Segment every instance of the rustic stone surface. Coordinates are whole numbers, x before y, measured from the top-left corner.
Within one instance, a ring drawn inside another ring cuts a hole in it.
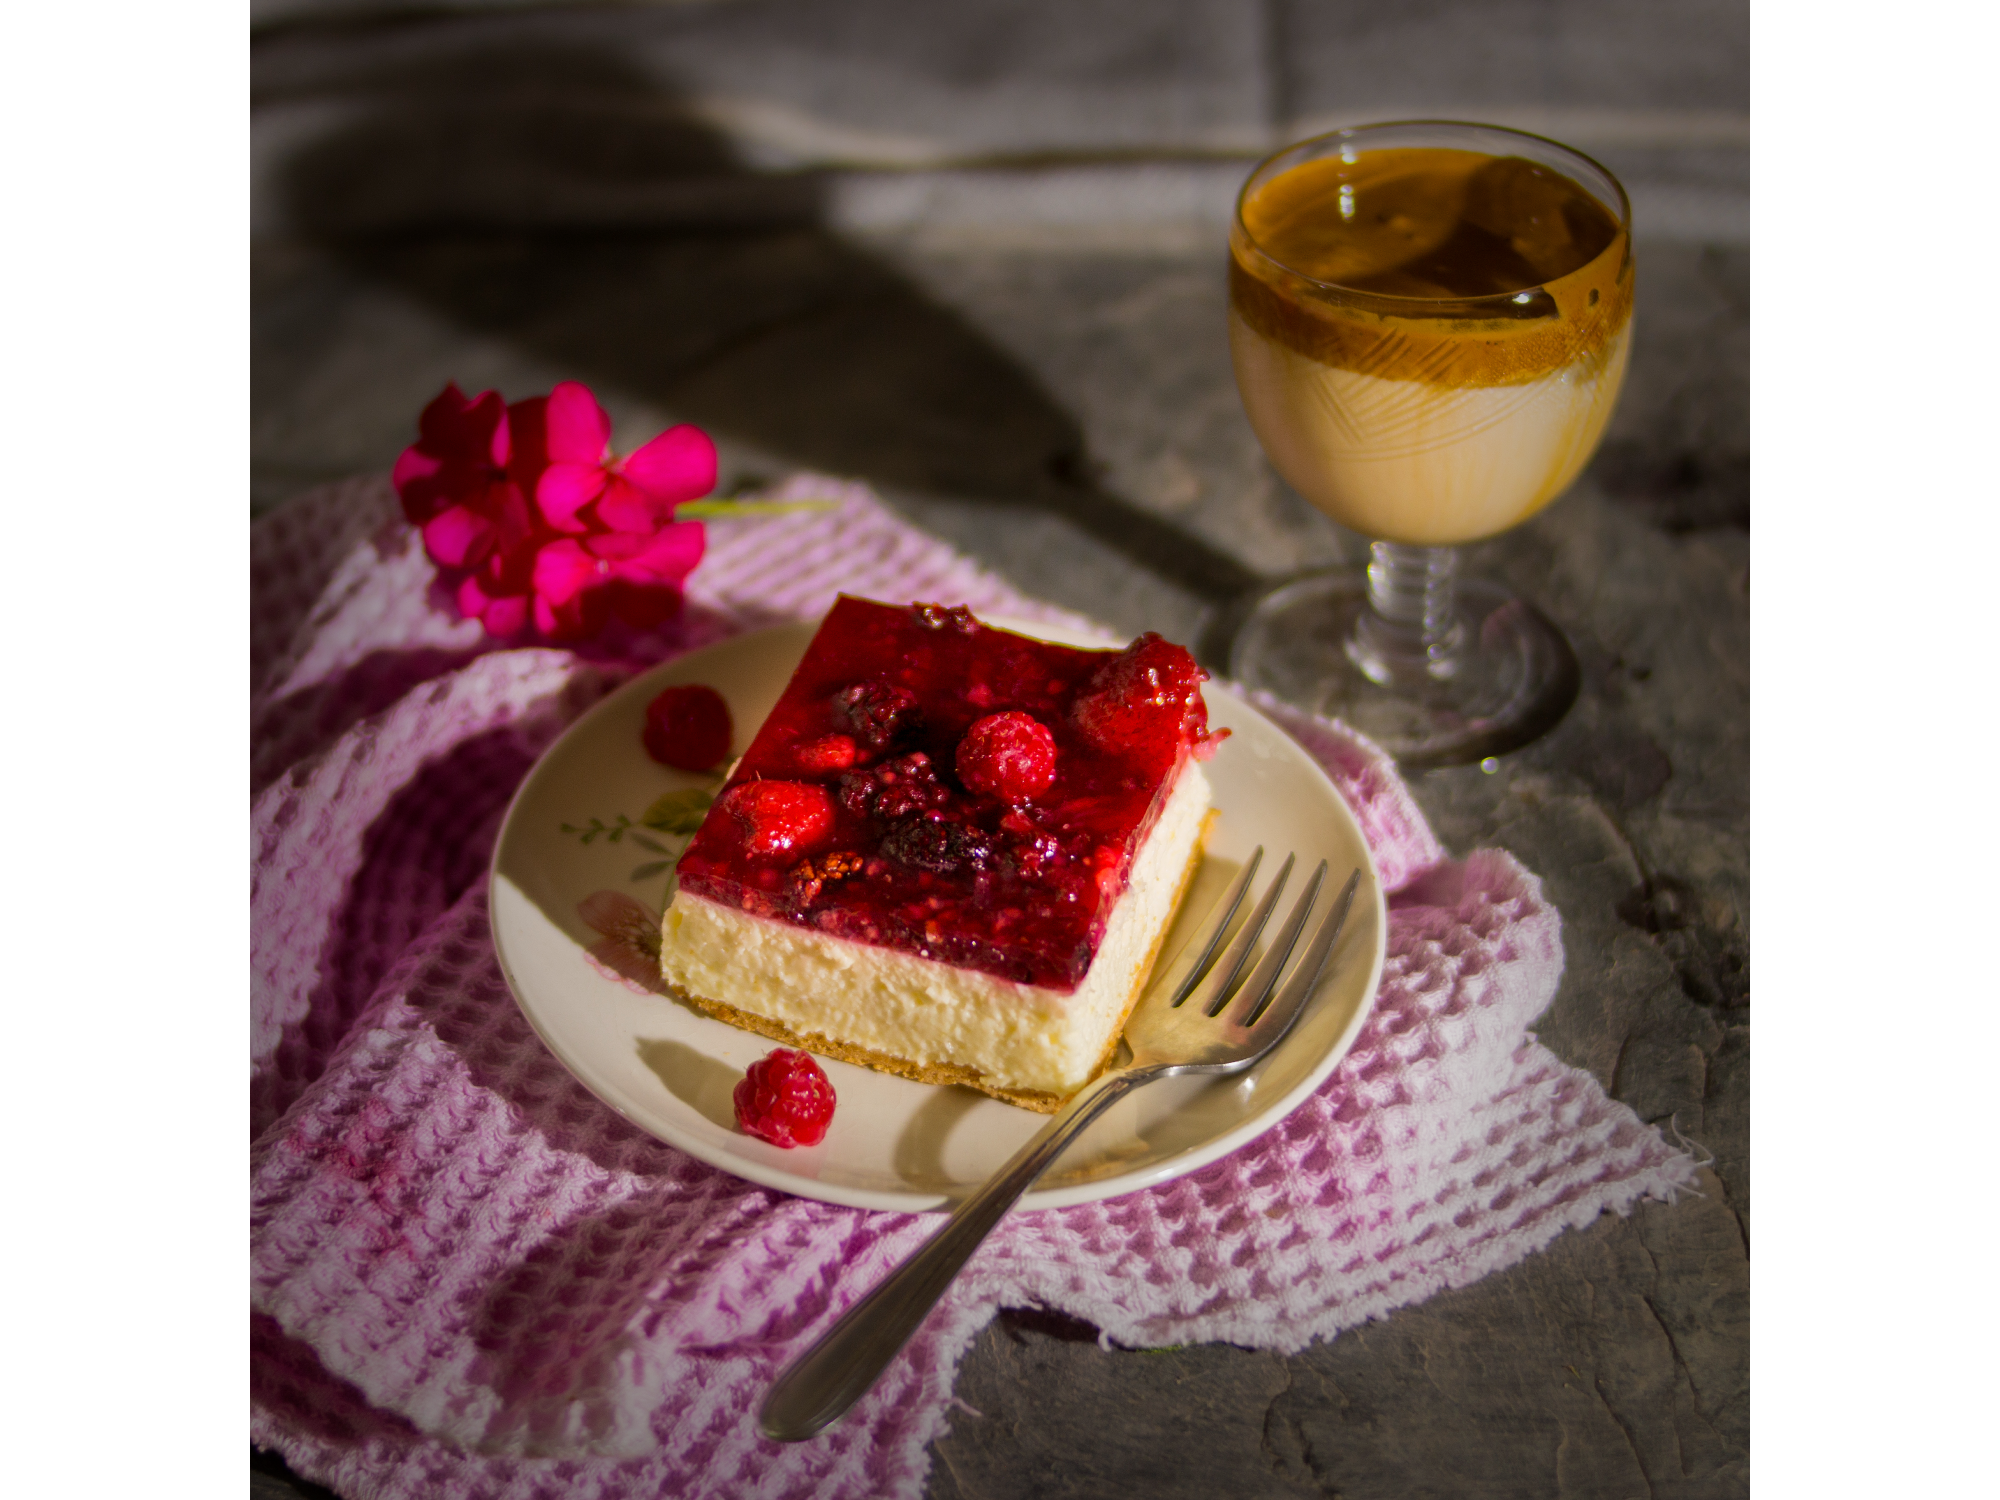
[[[1748,1303],[1742,1286],[1700,1269],[1740,1249],[1734,1219],[1714,1200],[1643,1208],[1629,1221],[1609,1220],[1565,1238],[1512,1272],[1442,1296],[1291,1358],[1215,1345],[1105,1355],[1085,1325],[1008,1312],[985,1331],[959,1380],[958,1396],[982,1415],[954,1417],[954,1432],[938,1445],[933,1497],[1086,1497],[1128,1492],[1192,1500],[1213,1495],[1392,1497],[1709,1496],[1747,1491],[1748,1383],[1726,1349],[1747,1339]]]
[[[1631,376],[1604,449],[1567,499],[1466,560],[1532,596],[1573,638],[1586,679],[1577,707],[1546,739],[1493,765],[1416,774],[1415,792],[1452,850],[1501,844],[1540,874],[1564,919],[1568,970],[1538,1034],[1637,1111],[1712,1156],[1700,1195],[1567,1235],[1520,1266],[1289,1358],[1216,1346],[1145,1352],[1099,1348],[1094,1329],[1031,1311],[1003,1313],[966,1356],[952,1432],[936,1446],[932,1496],[1728,1496],[1748,1493],[1748,280],[1742,6],[1722,0],[1606,5],[1546,0],[1404,6],[1190,3],[1121,29],[1106,6],[1022,6],[1002,47],[987,17],[870,48],[840,12],[895,33],[896,0],[829,10],[794,0],[670,8],[509,6],[510,14],[364,22],[341,0],[271,0],[258,49],[252,500],[261,510],[318,481],[387,467],[444,380],[522,395],[575,375],[600,390],[625,444],[675,419],[702,422],[722,443],[725,486],[808,466],[865,477],[904,513],[1037,593],[1128,631],[1157,628],[1217,653],[1230,599],[1261,581],[1359,556],[1361,543],[1312,511],[1271,472],[1240,413],[1221,332],[1225,290],[1216,190],[1248,162],[1190,161],[1320,113],[1412,104],[1571,123],[1626,177],[1640,210],[1640,319]],[[254,1494],[318,1495],[267,1456],[252,1473]]]

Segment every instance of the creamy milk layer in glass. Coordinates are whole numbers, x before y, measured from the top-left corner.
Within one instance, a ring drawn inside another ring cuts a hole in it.
[[[1633,281],[1628,230],[1597,198],[1550,166],[1521,157],[1431,146],[1339,150],[1248,183],[1232,230],[1230,344],[1245,410],[1268,456],[1288,483],[1335,520],[1375,540],[1442,547],[1484,539],[1518,524],[1561,494],[1592,455],[1610,417],[1628,360]]]

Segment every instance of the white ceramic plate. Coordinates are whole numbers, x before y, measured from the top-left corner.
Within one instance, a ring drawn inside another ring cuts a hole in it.
[[[775,1045],[617,977],[589,956],[602,939],[579,911],[595,892],[613,892],[658,916],[669,878],[642,839],[677,850],[684,840],[630,826],[665,792],[704,781],[660,766],[642,750],[644,706],[667,684],[706,682],[729,701],[739,754],[782,691],[815,628],[796,624],[744,636],[682,657],[627,684],[575,723],[534,768],[513,801],[496,848],[490,889],[493,930],[502,968],[528,1020],[560,1061],[600,1099],[646,1131],[702,1160],[764,1185],[837,1204],[904,1211],[944,1208],[978,1187],[1047,1119],[964,1088],[925,1085],[824,1058],[839,1103],[823,1143],[786,1152],[736,1128],[730,1093],[746,1068]],[[1325,856],[1333,888],[1359,866],[1363,883],[1317,995],[1287,1041],[1259,1067],[1234,1079],[1170,1078],[1133,1093],[1093,1125],[1023,1201],[1027,1209],[1064,1206],[1130,1192],[1195,1170],[1268,1130],[1309,1095],[1348,1051],[1372,1001],[1383,965],[1386,919],[1380,883],[1356,821],[1318,765],[1289,737],[1237,697],[1211,683],[1205,689],[1211,722],[1234,731],[1207,767],[1219,812],[1204,865],[1163,952],[1169,956],[1256,844],[1267,846],[1267,869],[1295,849],[1303,872]],[[1084,645],[1105,644],[1031,625],[995,620],[1027,633]]]

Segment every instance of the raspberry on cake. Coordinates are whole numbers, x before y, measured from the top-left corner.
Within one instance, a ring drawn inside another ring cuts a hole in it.
[[[662,973],[675,992],[714,1016],[799,1048],[935,1083],[965,1083],[1029,1108],[1052,1111],[1108,1061],[1197,862],[1211,807],[1201,765],[1227,731],[1209,734],[1199,686],[1206,676],[1186,651],[1149,633],[1124,651],[1078,650],[983,626],[962,608],[887,605],[843,596],[827,616],[786,688],[679,862],[679,888],[663,919]]]

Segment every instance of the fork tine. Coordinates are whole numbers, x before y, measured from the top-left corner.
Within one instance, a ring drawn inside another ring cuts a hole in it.
[[[1355,869],[1306,944],[1290,980],[1251,1022],[1261,1048],[1266,1051],[1285,1035],[1316,988],[1320,973],[1331,950],[1344,928],[1358,889],[1360,870]]]
[[[1224,952],[1216,960],[1196,993],[1199,1013],[1211,1017],[1219,1010],[1233,988],[1289,877],[1295,862],[1295,856],[1288,855],[1263,897],[1242,924]]]
[[[1229,1024],[1248,1030],[1262,1011],[1288,960],[1315,902],[1329,866],[1323,858],[1319,863],[1281,928],[1274,935],[1262,959],[1237,992],[1224,1017]]]
[[[1178,1007],[1184,1002],[1204,973],[1236,914],[1264,855],[1264,847],[1260,844],[1253,851],[1240,872],[1204,919],[1204,927],[1189,939],[1155,983],[1162,989],[1172,987],[1168,1007]]]

